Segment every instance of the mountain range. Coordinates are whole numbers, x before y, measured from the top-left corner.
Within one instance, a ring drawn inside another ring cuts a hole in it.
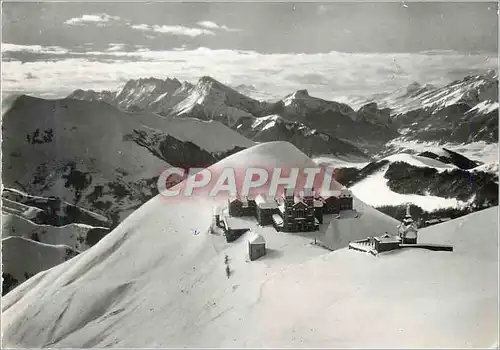
[[[203,77],[195,84],[172,79],[147,78],[129,81],[117,91],[76,91],[66,98],[49,100],[23,95],[10,98],[2,122],[3,143],[2,204],[4,249],[10,249],[9,256],[14,257],[39,250],[47,263],[15,263],[4,264],[4,294],[40,271],[50,268],[91,248],[145,203],[158,194],[157,179],[161,172],[171,166],[187,169],[195,167],[207,168],[245,150],[278,141],[291,143],[302,153],[306,159],[324,157],[332,159],[330,164],[338,168],[336,177],[339,182],[350,187],[360,199],[372,206],[397,205],[408,202],[430,211],[442,208],[473,207],[477,210],[498,205],[498,161],[486,162],[451,151],[452,145],[480,143],[495,145],[498,141],[498,78],[494,72],[483,75],[470,76],[442,87],[413,85],[388,95],[376,97],[356,111],[346,104],[313,97],[305,90],[299,90],[273,102],[257,101],[210,77]],[[418,154],[394,146],[410,142],[441,143]],[[180,179],[169,183],[174,186]]]
[[[163,115],[182,117],[193,117],[204,120],[216,120],[258,142],[261,136],[256,126],[263,124],[258,119],[272,117],[284,123],[296,123],[294,145],[308,154],[316,155],[325,148],[307,150],[307,137],[315,139],[319,138],[332,140],[332,148],[337,151],[329,154],[355,156],[372,156],[384,150],[388,141],[395,139],[459,143],[479,141],[498,142],[498,74],[492,71],[481,75],[469,76],[440,87],[413,83],[406,88],[397,90],[390,94],[376,96],[356,111],[346,104],[313,97],[305,90],[299,90],[275,102],[257,101],[210,77],[201,77],[195,85],[168,78],[164,80],[154,78],[131,80],[116,92],[104,91],[100,92],[78,90],[70,94],[69,98],[105,101],[126,111],[146,110]],[[284,137],[280,123],[266,123],[266,139]]]

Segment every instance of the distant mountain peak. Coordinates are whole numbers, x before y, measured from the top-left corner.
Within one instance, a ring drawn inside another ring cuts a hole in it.
[[[303,90],[297,90],[294,95],[295,98],[303,98],[308,97],[310,96],[307,90],[305,89],[301,89]]]

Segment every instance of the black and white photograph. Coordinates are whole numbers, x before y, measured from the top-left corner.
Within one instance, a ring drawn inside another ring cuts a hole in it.
[[[1,2],[1,257],[2,263],[1,348],[499,348],[499,147],[499,96],[498,83],[499,3],[492,1],[333,1],[329,2],[249,1],[234,2],[16,1]]]

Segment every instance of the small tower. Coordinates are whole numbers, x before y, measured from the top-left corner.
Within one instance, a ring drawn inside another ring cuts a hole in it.
[[[294,189],[295,188],[289,187],[284,189],[284,201],[285,207],[289,207],[293,206],[295,200]]]
[[[416,244],[418,236],[418,228],[411,215],[410,208],[410,204],[407,204],[406,210],[406,214],[404,218],[398,227],[399,236],[404,244]]]
[[[303,199],[302,199],[306,205],[311,206],[313,206],[314,194],[314,193],[313,189],[309,188],[305,188],[303,192]]]

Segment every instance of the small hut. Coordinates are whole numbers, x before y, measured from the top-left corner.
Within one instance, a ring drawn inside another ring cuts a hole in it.
[[[238,218],[232,217],[224,216],[222,221],[224,228],[227,243],[234,241],[250,229],[248,223]]]
[[[249,238],[249,256],[251,261],[253,261],[265,255],[266,253],[266,245],[265,240],[263,236],[259,234],[255,234]]]

